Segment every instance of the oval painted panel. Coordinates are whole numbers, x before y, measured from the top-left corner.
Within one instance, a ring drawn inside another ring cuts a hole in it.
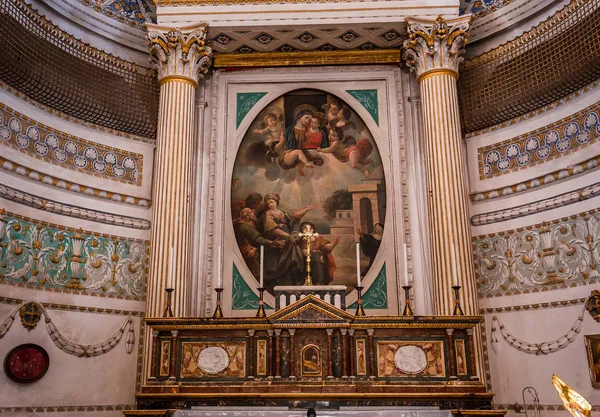
[[[361,242],[360,266],[362,276],[369,271],[379,249],[385,222],[386,192],[381,157],[371,133],[363,121],[350,106],[335,96],[317,90],[298,90],[280,97],[265,108],[251,124],[240,145],[234,166],[231,193],[233,227],[238,247],[248,269],[258,282],[260,274],[260,245],[264,246],[264,286],[270,293],[276,285],[303,285],[307,272],[307,254],[310,246],[311,277],[314,285],[339,285],[356,286],[356,242]]]

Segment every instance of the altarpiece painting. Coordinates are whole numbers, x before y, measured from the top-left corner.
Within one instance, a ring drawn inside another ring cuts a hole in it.
[[[264,287],[271,293],[276,285],[302,285],[306,274],[306,243],[298,237],[304,226],[317,232],[318,236],[311,245],[312,277],[314,285],[346,285],[350,288],[357,284],[356,242],[361,242],[360,259],[360,274],[365,277],[378,253],[385,226],[386,199],[385,178],[380,155],[372,134],[363,121],[349,105],[336,96],[317,90],[301,89],[284,94],[266,106],[250,124],[239,147],[233,170],[231,193],[231,213],[236,242],[247,268],[258,284],[260,269],[259,247],[264,246]]]

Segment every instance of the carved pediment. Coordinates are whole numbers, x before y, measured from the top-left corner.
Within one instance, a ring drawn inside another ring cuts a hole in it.
[[[350,323],[354,318],[354,316],[312,295],[308,295],[302,299],[278,311],[269,317],[272,324],[283,323],[305,323],[313,325],[318,324],[334,324]]]

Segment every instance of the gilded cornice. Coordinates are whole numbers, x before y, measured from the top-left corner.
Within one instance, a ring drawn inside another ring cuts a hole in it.
[[[168,28],[151,24],[147,24],[148,30],[149,47],[154,68],[157,69],[159,82],[166,77],[181,77],[196,83],[207,73],[212,61],[212,49],[206,42],[207,24],[202,24],[178,29]]]
[[[457,78],[459,66],[463,59],[464,46],[468,40],[470,24],[470,16],[447,20],[440,16],[434,21],[430,21],[411,18],[406,19],[408,26],[408,39],[403,43],[404,49],[403,57],[410,68],[419,78],[435,71],[445,70],[453,72]]]
[[[400,51],[396,49],[380,49],[382,50],[359,51],[317,51],[295,52],[271,52],[244,54],[235,53],[219,54],[215,54],[214,64],[215,68],[234,67],[260,67],[299,66],[332,65],[382,64],[396,64],[400,62]]]

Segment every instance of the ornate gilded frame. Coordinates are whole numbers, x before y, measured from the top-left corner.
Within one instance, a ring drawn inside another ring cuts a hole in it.
[[[600,333],[595,335],[585,335],[585,343],[588,360],[591,383],[594,388],[600,388]]]

